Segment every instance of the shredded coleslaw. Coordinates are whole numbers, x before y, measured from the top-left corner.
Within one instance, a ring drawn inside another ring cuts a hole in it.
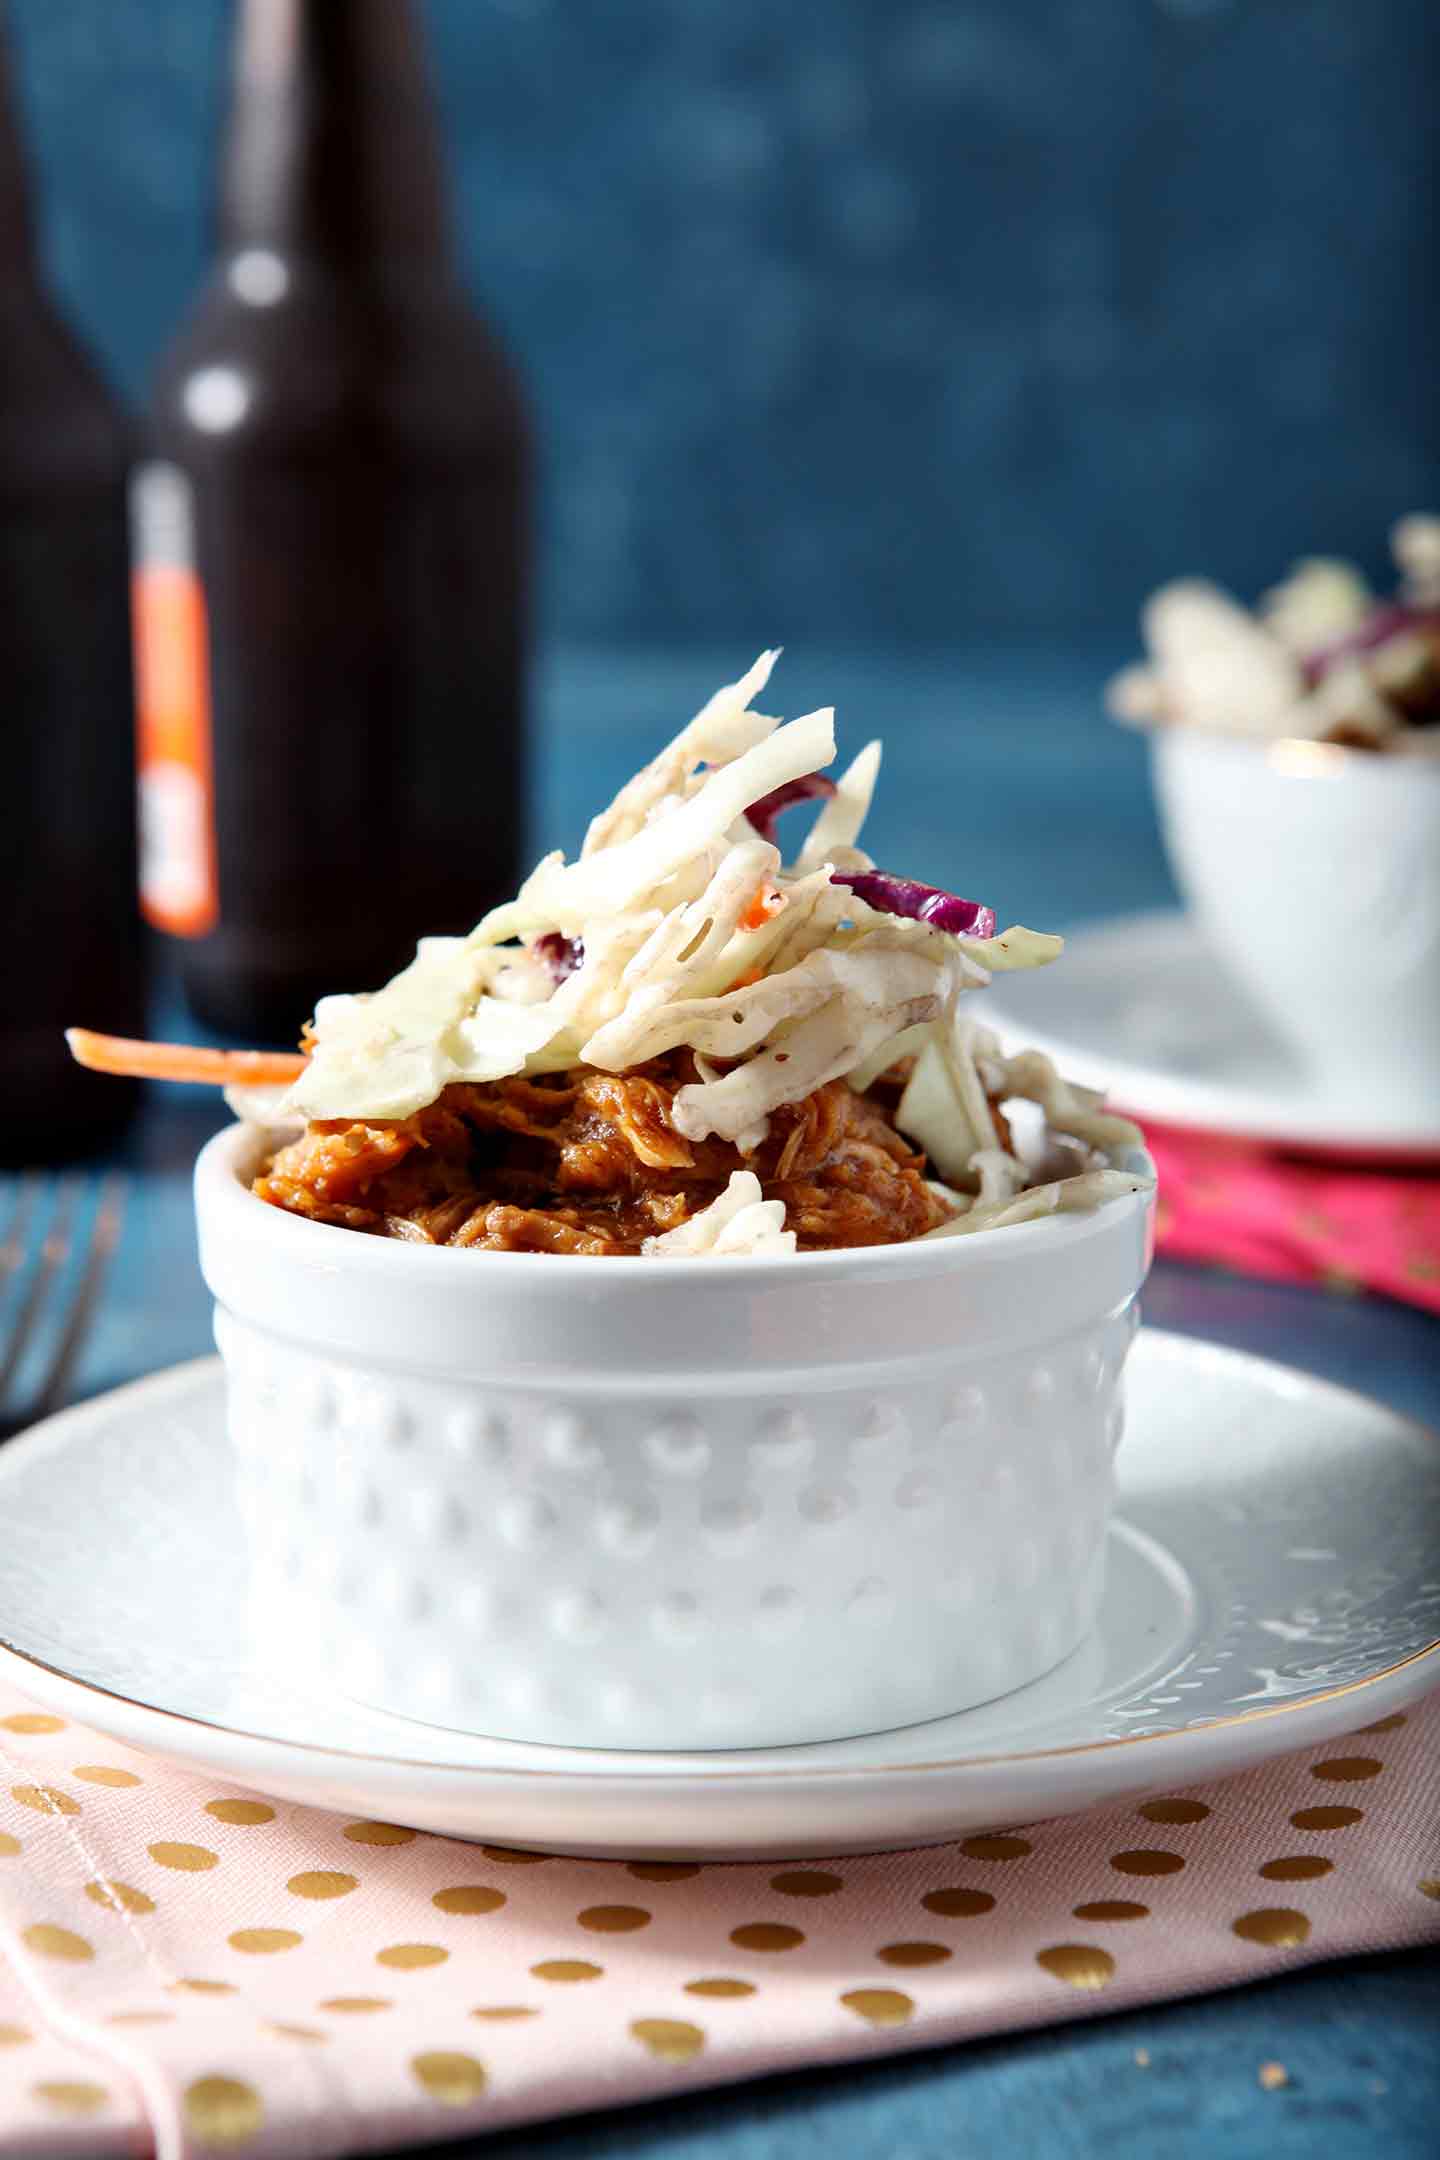
[[[682,1046],[693,1054],[697,1078],[674,1095],[673,1123],[687,1141],[718,1137],[748,1155],[764,1142],[772,1113],[838,1078],[863,1087],[903,1053],[916,1058],[895,1122],[928,1155],[954,1209],[939,1236],[1103,1200],[1148,1181],[1119,1165],[1141,1136],[1033,1055],[1006,1061],[993,1038],[961,1017],[960,1000],[1000,970],[1049,964],[1063,941],[1017,926],[992,935],[956,934],[940,921],[994,925],[989,909],[937,893],[939,922],[871,903],[897,891],[928,892],[877,871],[857,844],[880,767],[880,745],[869,744],[833,786],[819,777],[837,753],[829,709],[785,723],[753,710],[778,655],[766,651],[740,680],[723,688],[591,823],[579,858],[546,855],[512,900],[493,911],[467,936],[422,939],[414,962],[375,994],[328,996],[316,1006],[307,1065],[286,1094],[263,1105],[271,1120],[405,1119],[432,1104],[448,1085],[587,1066],[618,1074]],[[793,1251],[781,1202],[766,1202],[753,1172],[742,1171],[705,1211],[645,1247],[654,1254]],[[998,1091],[1038,1102],[1049,1137],[1070,1149],[1064,1162],[1022,1162],[1002,1145],[990,1105]],[[777,804],[818,802],[812,829],[787,867],[772,834]],[[252,1116],[262,1107],[250,1091],[235,1107]]]
[[[1147,662],[1124,669],[1109,684],[1108,701],[1114,717],[1136,726],[1186,725],[1255,738],[1292,737],[1430,758],[1440,751],[1440,517],[1419,512],[1400,520],[1390,535],[1400,590],[1388,598],[1377,596],[1352,564],[1326,558],[1304,559],[1252,611],[1205,578],[1181,578],[1153,593],[1141,613]]]

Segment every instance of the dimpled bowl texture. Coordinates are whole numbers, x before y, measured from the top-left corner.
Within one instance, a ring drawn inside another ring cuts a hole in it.
[[[1178,726],[1152,737],[1152,769],[1163,835],[1177,881],[1215,952],[1301,1060],[1311,1083],[1350,1125],[1366,1113],[1440,1125],[1440,760],[1305,742],[1238,739]]]
[[[201,1256],[228,1378],[229,1424],[263,1630],[288,1674],[408,1718],[501,1738],[606,1748],[703,1749],[782,1745],[851,1736],[948,1714],[1022,1687],[1071,1653],[1097,1613],[1122,1414],[1121,1377],[1152,1242],[1151,1196],[964,1239],[784,1258],[657,1261],[478,1253],[390,1242],[288,1216],[247,1191],[264,1142],[235,1126],[205,1147],[195,1173]]]

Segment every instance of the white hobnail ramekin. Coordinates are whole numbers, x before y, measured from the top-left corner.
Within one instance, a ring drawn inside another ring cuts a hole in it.
[[[201,1257],[228,1377],[229,1422],[264,1634],[291,1676],[404,1716],[498,1738],[653,1750],[771,1746],[856,1735],[954,1712],[1019,1688],[1063,1660],[1092,1624],[1101,1591],[1124,1365],[1153,1238],[1150,1194],[967,1239],[771,1259],[632,1260],[473,1253],[384,1241],[288,1216],[247,1191],[263,1145],[250,1129],[230,1127],[204,1148],[195,1173]]]

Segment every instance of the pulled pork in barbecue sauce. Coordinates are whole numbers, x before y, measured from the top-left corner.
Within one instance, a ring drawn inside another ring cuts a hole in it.
[[[754,1170],[768,1199],[781,1199],[802,1251],[908,1241],[940,1225],[954,1212],[927,1184],[925,1159],[896,1130],[891,1118],[905,1075],[896,1067],[863,1096],[839,1079],[772,1113],[767,1141],[751,1156],[722,1141],[687,1142],[671,1125],[673,1093],[697,1077],[689,1050],[679,1051],[619,1076],[587,1068],[532,1078],[517,1076],[486,1084],[453,1084],[430,1106],[404,1121],[318,1121],[277,1153],[252,1188],[264,1200],[310,1219],[411,1242],[490,1250],[606,1255],[637,1254],[644,1240],[675,1229],[717,1198],[736,1169]]]

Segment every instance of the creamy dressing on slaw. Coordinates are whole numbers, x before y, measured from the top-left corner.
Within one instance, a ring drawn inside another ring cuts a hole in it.
[[[587,1066],[620,1074],[681,1046],[692,1051],[698,1078],[675,1093],[672,1121],[687,1140],[718,1138],[749,1154],[764,1142],[772,1113],[840,1077],[864,1087],[901,1052],[918,1053],[895,1123],[928,1154],[957,1211],[941,1234],[1109,1198],[1146,1181],[1115,1164],[1140,1142],[1136,1128],[1101,1111],[1098,1096],[1066,1086],[1045,1059],[1003,1060],[994,1039],[962,1018],[960,1001],[998,970],[1046,965],[1061,953],[1062,940],[1017,926],[990,938],[959,935],[873,908],[835,874],[875,869],[858,844],[880,768],[880,744],[867,744],[824,801],[792,863],[747,821],[746,810],[777,789],[817,773],[836,757],[832,712],[825,708],[784,724],[753,709],[778,655],[765,651],[740,680],[724,687],[591,824],[579,858],[546,855],[515,896],[463,938],[424,938],[413,963],[375,994],[327,996],[315,1009],[309,1064],[277,1108],[289,1120],[402,1120],[428,1107],[448,1086]],[[646,1248],[658,1254],[793,1250],[780,1202],[765,1202],[753,1173],[739,1171],[712,1206]],[[989,1103],[998,1088],[1040,1103],[1049,1129],[1076,1143],[1069,1176],[1044,1182],[1003,1148]],[[546,955],[563,938],[578,963],[559,980]]]

